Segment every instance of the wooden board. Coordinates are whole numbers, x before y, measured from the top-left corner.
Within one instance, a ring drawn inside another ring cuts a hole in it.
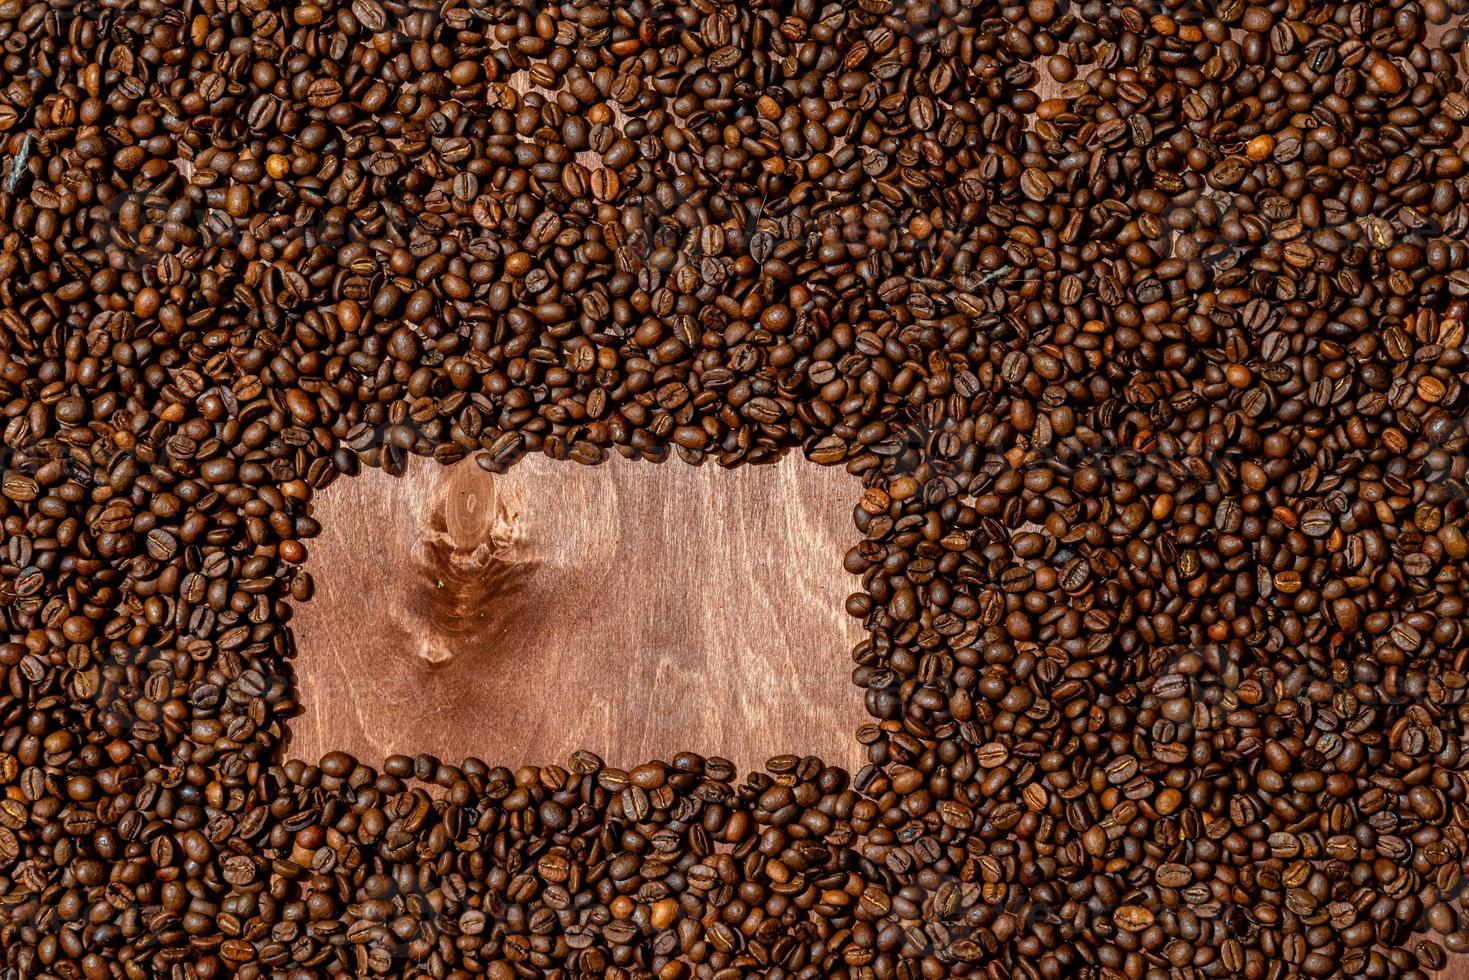
[[[780,753],[814,754],[854,770],[865,762],[854,731],[867,720],[860,691],[852,684],[850,651],[863,632],[842,606],[858,581],[842,569],[842,554],[860,538],[850,516],[861,487],[854,477],[792,455],[777,465],[735,469],[613,460],[596,468],[531,456],[504,476],[491,476],[470,461],[451,468],[415,459],[405,477],[396,480],[376,470],[339,482],[319,497],[314,511],[325,527],[307,562],[318,586],[315,599],[299,605],[293,623],[300,651],[295,663],[304,713],[293,721],[288,755],[314,761],[325,751],[340,748],[376,764],[389,753],[427,751],[454,762],[470,754],[493,764],[564,763],[572,751],[585,747],[624,767],[684,750],[728,756],[744,770]]]

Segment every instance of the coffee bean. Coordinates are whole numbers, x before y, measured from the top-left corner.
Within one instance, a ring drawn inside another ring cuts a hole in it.
[[[1022,191],[1026,197],[1033,201],[1045,201],[1052,192],[1052,184],[1047,174],[1042,170],[1033,167],[1027,169],[1021,174],[1020,181]]]
[[[1159,866],[1155,874],[1155,879],[1160,887],[1173,888],[1181,888],[1190,884],[1194,876],[1187,866],[1179,864],[1164,864]]]
[[[1140,932],[1152,926],[1155,920],[1154,914],[1145,907],[1132,905],[1124,905],[1119,907],[1114,915],[1117,926],[1126,932]]]
[[[1461,884],[1466,432],[1463,422],[1469,270],[1462,2],[1287,10],[1226,0],[1201,14],[1029,1],[1001,12],[888,5],[543,5],[515,14],[356,0],[275,10],[229,1],[180,15],[155,3],[68,14],[24,1],[1,10],[9,86],[0,90],[0,376],[6,416],[0,427],[0,657],[9,677],[0,778],[0,893],[18,897],[6,962],[22,975],[164,975],[187,959],[203,974],[528,975],[1061,976],[1200,970],[1232,976],[1414,975],[1469,947],[1453,898]],[[799,450],[852,474],[855,533],[842,558],[866,632],[851,672],[875,718],[856,735],[869,763],[856,778],[794,754],[736,780],[732,764],[691,755],[615,770],[588,752],[562,766],[508,768],[406,755],[374,763],[331,751],[312,766],[282,754],[294,704],[289,610],[317,592],[306,562],[315,495],[367,464],[401,475],[411,454],[503,471],[531,452],[591,466],[610,454],[736,467]]]

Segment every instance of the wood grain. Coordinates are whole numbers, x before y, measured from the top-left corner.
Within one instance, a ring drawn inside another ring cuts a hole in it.
[[[315,513],[324,526],[307,562],[317,584],[316,598],[298,606],[293,622],[299,649],[295,664],[304,714],[293,720],[288,755],[313,761],[335,748],[377,763],[388,753],[428,751],[453,762],[471,754],[493,764],[560,763],[581,747],[623,766],[688,750],[731,758],[743,771],[778,753],[814,754],[855,770],[864,760],[853,734],[866,719],[861,692],[850,681],[850,649],[861,637],[861,625],[844,613],[843,601],[858,583],[842,569],[842,555],[858,538],[850,513],[860,487],[852,476],[793,456],[774,466],[722,469],[613,460],[597,468],[535,457],[495,477],[469,462],[450,468],[417,459],[399,480],[375,470],[337,483],[319,498]]]
[[[1469,954],[1450,954],[1448,962],[1444,969],[1439,971],[1428,971],[1430,977],[1440,980],[1469,980]],[[1422,938],[1437,938],[1435,937],[1418,937]]]

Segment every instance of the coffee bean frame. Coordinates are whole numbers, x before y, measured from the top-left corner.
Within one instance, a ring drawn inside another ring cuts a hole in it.
[[[1469,312],[1464,0],[1358,4],[852,3],[504,2],[0,1],[0,530],[0,665],[0,944],[22,977],[1072,977],[1422,977],[1467,948],[1465,733],[1465,317]],[[851,672],[873,720],[856,733],[868,763],[854,774],[793,754],[741,775],[723,758],[685,753],[621,770],[586,752],[545,766],[326,753],[314,764],[284,758],[296,697],[291,610],[312,600],[313,501],[367,466],[402,475],[412,455],[503,472],[533,453],[571,466],[622,457],[738,467],[795,455],[851,474],[856,534],[841,562],[862,584],[846,606],[865,626]]]

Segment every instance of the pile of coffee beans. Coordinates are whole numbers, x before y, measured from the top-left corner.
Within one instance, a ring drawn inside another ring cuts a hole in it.
[[[1469,946],[1469,149],[1469,1],[771,0],[0,0],[0,949],[20,977],[895,978],[1423,977]],[[788,452],[852,473],[856,541],[842,560],[861,585],[846,607],[867,626],[851,671],[874,720],[857,733],[870,763],[855,775],[792,755],[742,777],[723,759],[683,754],[623,771],[588,753],[540,768],[416,758],[288,760],[293,606],[310,600],[314,496],[367,465],[400,474],[410,453],[502,471],[524,455],[755,464]]]

